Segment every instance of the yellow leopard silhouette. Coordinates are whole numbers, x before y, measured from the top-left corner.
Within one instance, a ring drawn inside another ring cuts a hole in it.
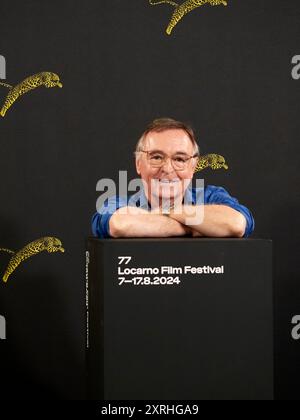
[[[225,159],[223,156],[216,154],[208,154],[200,157],[198,162],[194,171],[194,173],[201,171],[209,167],[214,170],[223,168],[226,170],[228,169],[228,165],[226,164]]]
[[[41,86],[45,86],[47,88],[59,87],[60,89],[63,86],[58,75],[54,73],[50,72],[42,72],[37,74],[30,76],[20,83],[14,87],[5,83],[0,82],[0,86],[1,85],[10,89],[0,113],[1,116],[4,117],[7,111],[14,103],[19,97],[28,92]]]
[[[5,272],[3,276],[3,281],[6,283],[9,277],[23,261],[43,251],[47,251],[48,253],[52,253],[60,251],[61,252],[65,252],[65,251],[60,240],[54,237],[43,237],[32,242],[27,245],[17,252],[4,248],[0,248],[0,251],[6,252],[12,254],[13,254]]]
[[[221,5],[227,6],[227,0],[186,0],[183,4],[179,4],[170,0],[149,0],[150,5],[157,5],[165,3],[174,6],[175,10],[173,14],[169,24],[166,30],[167,35],[171,35],[173,29],[181,20],[185,15],[197,8],[206,4],[208,4],[212,6],[216,6]]]

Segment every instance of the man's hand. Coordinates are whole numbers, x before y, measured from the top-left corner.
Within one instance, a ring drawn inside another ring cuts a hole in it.
[[[192,233],[192,237],[203,237],[204,235],[198,231],[194,229],[191,229]]]
[[[224,205],[198,205],[194,206],[190,205],[184,205],[177,207],[173,210],[170,211],[169,217],[183,224],[188,224],[191,219],[197,222],[192,225],[188,225],[192,230],[193,237],[203,236],[212,237],[243,237],[246,227],[246,220],[243,214],[236,210],[228,206]],[[201,220],[197,223],[198,218]]]
[[[176,212],[181,213],[183,212],[183,206],[181,202],[179,204],[174,206],[174,204],[168,209],[163,209],[159,207],[154,208],[151,210],[151,214],[156,214],[170,216],[171,212],[176,210]],[[185,229],[186,233],[187,236],[196,237],[201,237],[205,236],[202,233],[195,229],[193,229],[193,227],[188,225],[182,224],[183,228]]]

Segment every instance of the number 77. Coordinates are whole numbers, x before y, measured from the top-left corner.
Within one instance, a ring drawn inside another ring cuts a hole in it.
[[[124,261],[126,265],[131,261],[132,257],[130,256],[121,256],[117,258],[119,259],[119,264],[120,266]]]

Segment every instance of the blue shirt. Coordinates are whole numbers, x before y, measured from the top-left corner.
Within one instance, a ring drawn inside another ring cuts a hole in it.
[[[245,238],[251,235],[254,229],[255,225],[254,219],[250,211],[244,205],[240,204],[236,198],[230,196],[228,192],[222,187],[211,185],[204,186],[204,195],[203,192],[203,188],[187,188],[185,192],[184,204],[194,205],[199,204],[215,204],[226,205],[238,211],[244,215],[247,221],[244,237]],[[114,196],[107,198],[99,211],[93,215],[92,222],[92,231],[94,235],[99,238],[107,238],[111,237],[109,226],[109,222],[112,215],[119,208],[132,205],[147,210],[152,210],[143,189],[140,190],[140,191],[128,197],[118,196]]]

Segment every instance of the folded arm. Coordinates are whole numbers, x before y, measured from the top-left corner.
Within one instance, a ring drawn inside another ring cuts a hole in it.
[[[169,217],[183,224],[188,224],[193,232],[193,236],[222,237],[243,237],[246,227],[246,220],[243,214],[229,206],[216,204],[210,204],[208,205],[202,205],[202,209],[200,206],[183,205],[180,209],[171,210]],[[193,225],[189,224],[191,220],[193,220]],[[202,213],[202,219],[200,216]]]
[[[226,205],[212,204],[207,205],[203,205],[200,212],[199,206],[183,205],[180,209],[172,210],[169,215],[164,215],[155,213],[139,208],[131,206],[121,208],[114,213],[110,219],[109,225],[111,236],[115,238],[128,237],[166,237],[191,235],[194,237],[199,237],[203,236],[210,237],[243,237],[246,227],[246,219],[240,212]],[[203,218],[199,221],[199,215],[201,215],[201,210]]]
[[[173,219],[166,215],[159,214],[155,214],[146,210],[131,206],[123,207],[116,211],[111,217],[109,223],[110,233],[113,238],[130,237],[162,237],[183,236],[191,234],[192,230],[191,228],[174,219]]]

